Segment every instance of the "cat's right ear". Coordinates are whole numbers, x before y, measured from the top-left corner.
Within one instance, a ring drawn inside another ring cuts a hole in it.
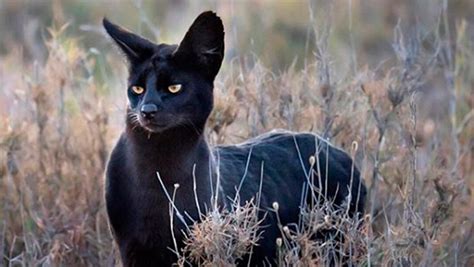
[[[103,25],[105,29],[108,34],[115,42],[121,50],[125,55],[130,64],[137,64],[142,62],[153,55],[155,44],[150,41],[123,28],[110,22],[107,18],[103,18]]]
[[[222,21],[218,15],[211,11],[206,11],[199,15],[192,24],[174,53],[174,57],[180,61],[189,65],[193,64],[198,70],[202,71],[207,78],[213,81],[221,66],[224,55],[224,29]]]

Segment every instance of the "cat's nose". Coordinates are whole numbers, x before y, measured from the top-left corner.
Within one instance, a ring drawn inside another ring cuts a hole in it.
[[[154,104],[144,104],[143,106],[142,104],[140,111],[142,115],[145,119],[151,119],[154,117],[158,110],[157,106]]]

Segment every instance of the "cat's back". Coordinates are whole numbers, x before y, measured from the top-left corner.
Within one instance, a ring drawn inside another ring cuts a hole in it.
[[[360,183],[359,173],[350,156],[342,150],[332,145],[327,141],[315,134],[307,132],[298,133],[290,131],[278,129],[263,134],[248,140],[240,144],[220,146],[216,147],[215,152],[222,178],[223,183],[231,193],[236,192],[232,188],[244,188],[239,193],[245,195],[249,192],[255,193],[255,189],[262,179],[262,190],[272,198],[282,201],[293,198],[295,194],[300,194],[304,183],[310,181],[312,172],[317,176],[327,178],[328,188],[328,193],[336,198],[336,202],[340,202],[347,195],[351,178],[353,183]]]
[[[261,163],[271,165],[274,169],[285,168],[298,168],[304,173],[310,163],[309,156],[316,156],[316,152],[326,151],[320,156],[324,158],[328,157],[338,162],[346,162],[351,160],[345,152],[333,146],[316,134],[307,132],[296,132],[280,129],[276,129],[250,139],[242,143],[233,145],[222,145],[215,148],[215,154],[218,161],[223,164],[222,168],[226,169],[235,165],[239,168],[248,164],[252,161],[258,161]],[[275,165],[275,163],[285,163],[283,166]],[[296,164],[296,166],[291,165]]]
[[[262,190],[264,198],[262,202],[263,205],[270,206],[272,202],[278,202],[287,198],[293,199],[294,194],[300,192],[303,184],[306,179],[306,171],[309,167],[308,162],[308,157],[312,154],[310,147],[314,147],[314,135],[305,133],[297,133],[281,130],[274,130],[248,140],[240,144],[232,145],[218,146],[215,150],[215,156],[222,179],[222,184],[227,194],[233,197],[238,190],[241,200],[249,199],[255,196],[259,190]]]

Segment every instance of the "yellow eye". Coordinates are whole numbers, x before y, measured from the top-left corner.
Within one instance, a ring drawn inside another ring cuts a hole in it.
[[[170,92],[174,94],[177,93],[181,90],[182,86],[181,84],[174,84],[176,85],[172,85],[168,86],[169,93]]]
[[[143,87],[137,86],[132,86],[132,90],[135,94],[139,95],[143,93],[145,90]]]

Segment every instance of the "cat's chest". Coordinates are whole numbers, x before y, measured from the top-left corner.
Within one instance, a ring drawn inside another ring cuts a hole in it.
[[[133,215],[129,217],[130,223],[133,227],[133,236],[136,241],[148,246],[153,246],[157,243],[161,243],[170,238],[170,224],[169,201],[155,190],[145,189],[139,189],[136,194],[134,194],[133,201],[134,203],[132,211],[128,211]]]
[[[184,198],[188,195],[191,195],[186,188],[181,188],[175,189],[174,186],[161,187],[149,188],[135,188],[133,196],[133,208],[127,212],[132,216],[128,216],[129,222],[132,227],[135,239],[146,244],[151,244],[159,241],[167,243],[171,242],[171,232],[173,228],[175,233],[180,232],[185,226],[178,216],[177,211],[181,216],[185,212],[189,215],[197,218],[194,208],[190,207],[189,202]],[[175,196],[174,205],[175,209],[172,209],[170,198],[173,198],[173,193]],[[173,190],[179,190],[183,189],[177,193]],[[170,226],[173,221],[173,227]]]
[[[170,215],[168,207],[168,201],[155,194],[157,193],[150,190],[142,189],[140,194],[135,194],[133,198],[133,204],[129,210],[122,210],[123,214],[130,214],[125,218],[129,227],[123,228],[124,231],[120,233],[121,238],[117,239],[122,253],[130,256],[127,259],[128,263],[127,266],[151,266],[157,263],[164,264],[163,266],[171,266],[171,263],[176,262],[175,256],[170,252],[175,249],[171,232],[172,230],[179,246],[181,245],[180,240],[182,241],[181,228],[173,222],[174,227],[170,227]]]

